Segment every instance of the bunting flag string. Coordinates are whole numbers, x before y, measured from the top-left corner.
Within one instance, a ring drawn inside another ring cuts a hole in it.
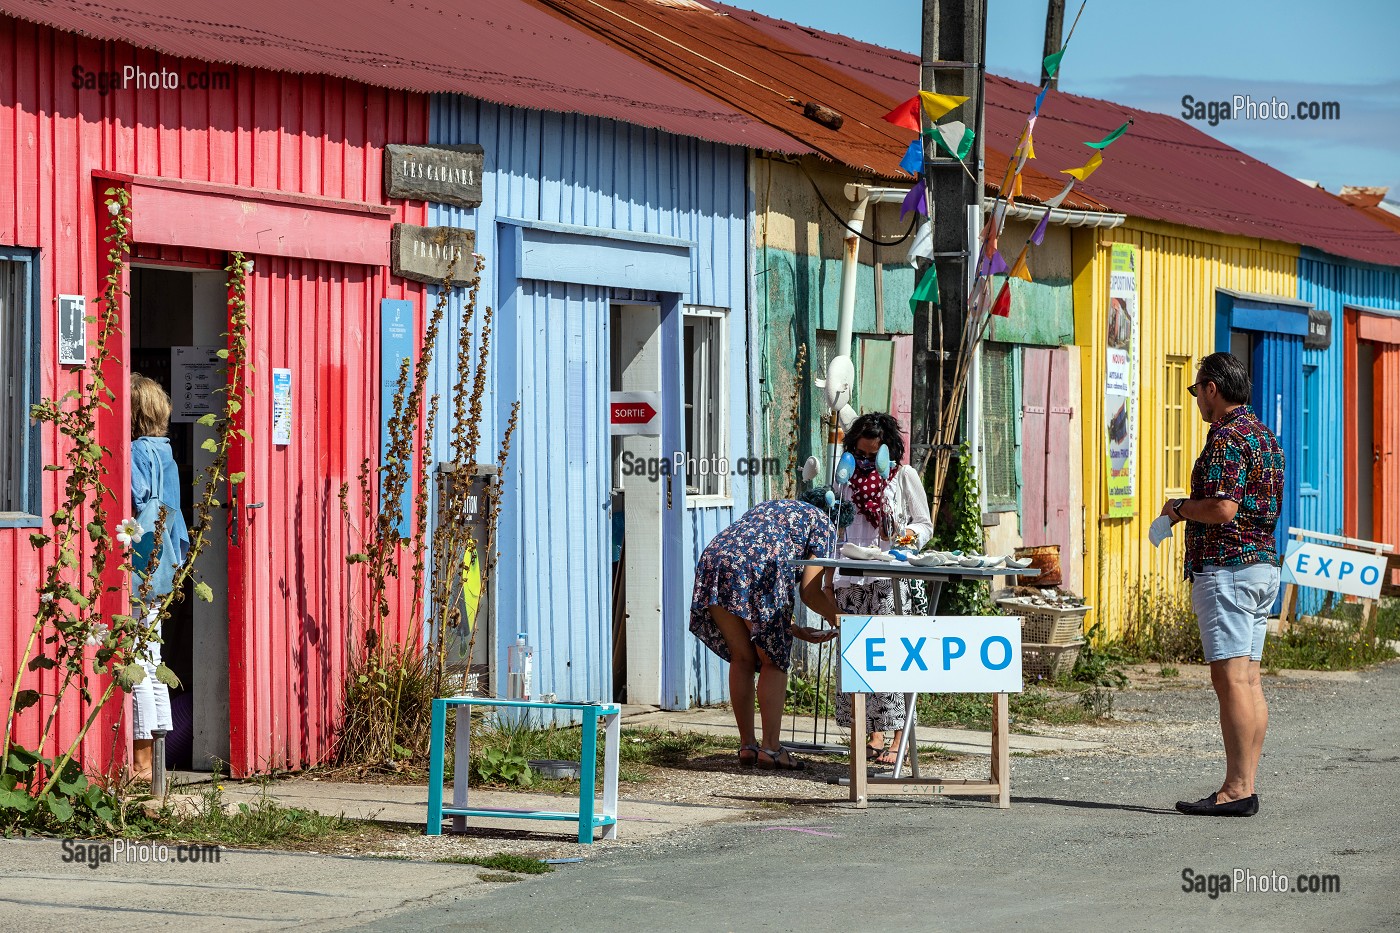
[[[1009,278],[1003,282],[989,313],[1004,318],[1010,316],[1011,297],[1010,292],[1010,281]]]
[[[960,121],[952,121],[934,127],[935,132],[930,134],[935,141],[936,147],[951,157],[961,160],[965,160],[970,152],[975,138],[975,131]]]
[[[917,268],[917,261],[921,259],[932,261],[933,257],[933,233],[932,224],[926,220],[921,222],[909,250],[908,262]]]

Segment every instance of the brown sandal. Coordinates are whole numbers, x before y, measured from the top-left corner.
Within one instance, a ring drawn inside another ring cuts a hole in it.
[[[760,746],[755,744],[753,745],[742,745],[738,752],[738,763],[741,768],[753,768],[757,763]]]
[[[783,770],[796,771],[805,770],[805,762],[796,758],[783,746],[773,750],[760,748],[756,766],[762,770]]]

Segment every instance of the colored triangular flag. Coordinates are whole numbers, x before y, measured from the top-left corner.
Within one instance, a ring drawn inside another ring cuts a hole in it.
[[[1004,281],[998,293],[990,311],[991,314],[1002,317],[1009,317],[1010,313],[1011,300],[1009,280]]]
[[[1032,277],[1027,265],[1027,258],[1028,246],[1022,250],[1022,251],[1009,271],[1009,275],[1016,277],[1028,282],[1032,281]]]
[[[1102,150],[1122,136],[1133,121],[1130,119],[1120,126],[1103,139],[1096,142],[1086,142],[1085,145],[1091,148]]]
[[[915,311],[918,303],[923,302],[939,302],[939,290],[936,269],[935,265],[931,263],[918,283],[909,301],[911,313]]]
[[[924,91],[920,91],[924,111],[931,121],[936,121],[947,113],[965,103],[969,98],[965,96],[948,95]]]
[[[918,133],[921,129],[921,120],[918,112],[920,100],[918,95],[915,95],[886,114],[883,119],[896,125],[906,127]]]
[[[1035,116],[1039,114],[1043,102],[1049,88],[1048,84],[1041,88],[1041,89],[1036,97],[1032,115]]]
[[[1075,180],[1071,179],[1060,192],[1049,200],[1044,202],[1047,207],[1052,208],[1056,208],[1060,206],[1076,184]]]
[[[1015,176],[1012,194],[1012,200],[1019,198],[1022,194],[1022,175],[1018,172]]]
[[[984,276],[1007,273],[1008,267],[1004,259],[998,251],[994,249],[985,255],[979,268],[978,274]]]
[[[1056,74],[1061,61],[1065,53],[1065,48],[1061,48],[1060,50],[1046,57],[1043,61],[1044,70],[1047,76],[1052,77]]]
[[[900,163],[900,168],[911,175],[917,175],[922,171],[924,159],[923,142],[921,138],[916,137],[910,144]]]
[[[1042,215],[1040,220],[1030,238],[1030,242],[1037,246],[1041,245],[1046,234],[1049,217],[1049,208]]]
[[[920,224],[909,250],[908,259],[911,265],[916,265],[918,259],[932,260],[933,256],[933,236],[932,223],[923,220]]]
[[[1081,180],[1087,180],[1097,169],[1102,163],[1103,159],[1101,153],[1095,153],[1085,165],[1075,169],[1062,170],[1062,174],[1067,174],[1076,179]]]
[[[903,201],[900,212],[901,223],[910,211],[917,211],[924,216],[928,216],[925,185],[921,181],[917,181],[910,190]]]
[[[1017,159],[1014,171],[1019,174],[1028,160],[1035,158],[1032,135],[1035,119],[1033,116],[1028,122],[1022,139],[1016,151]]]
[[[961,160],[965,159],[971,150],[975,137],[975,131],[960,121],[952,121],[945,124],[940,124],[935,127],[936,134],[934,138],[937,147],[951,157]]]

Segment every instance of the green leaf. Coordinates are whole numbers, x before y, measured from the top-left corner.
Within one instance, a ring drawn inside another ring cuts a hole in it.
[[[195,584],[195,594],[198,599],[205,602],[213,602],[213,592],[206,582],[201,581]]]
[[[53,472],[57,472],[62,470],[65,468],[61,465],[55,464],[49,464],[44,466],[44,471]]]
[[[221,349],[217,351],[217,356],[221,359],[227,359],[229,356],[229,351],[226,349]]]
[[[72,805],[68,800],[52,793],[43,797],[44,804],[49,811],[58,821],[65,823],[73,818],[74,812]]]
[[[29,539],[32,546],[36,548],[42,547],[50,542],[51,538],[45,534],[39,533],[30,533]]]
[[[214,413],[208,413],[199,418],[197,423],[206,426],[214,426],[216,419]]]
[[[217,450],[217,445],[214,439],[208,438],[202,442],[201,447],[204,450],[214,452]]]
[[[33,671],[43,669],[52,669],[56,667],[57,663],[54,659],[41,655],[33,658],[28,665],[28,670]]]
[[[181,687],[181,682],[177,676],[163,663],[157,666],[155,676],[158,681],[168,687],[174,689]]]
[[[121,667],[117,672],[116,676],[120,687],[124,690],[129,691],[146,679],[146,671],[139,663],[131,662]]]
[[[33,812],[38,802],[22,789],[6,789],[0,788],[0,809],[9,809],[24,813]]]
[[[246,477],[246,472],[239,472],[231,473],[228,478],[231,484],[238,484],[243,482]]]
[[[36,690],[29,689],[19,691],[15,698],[14,711],[17,713],[37,704],[41,696]]]

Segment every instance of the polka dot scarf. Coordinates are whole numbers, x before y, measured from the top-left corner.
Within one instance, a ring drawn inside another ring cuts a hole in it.
[[[868,465],[859,465],[851,479],[851,499],[860,511],[875,528],[882,528],[885,508],[884,495],[888,483],[875,468],[873,462]]]

